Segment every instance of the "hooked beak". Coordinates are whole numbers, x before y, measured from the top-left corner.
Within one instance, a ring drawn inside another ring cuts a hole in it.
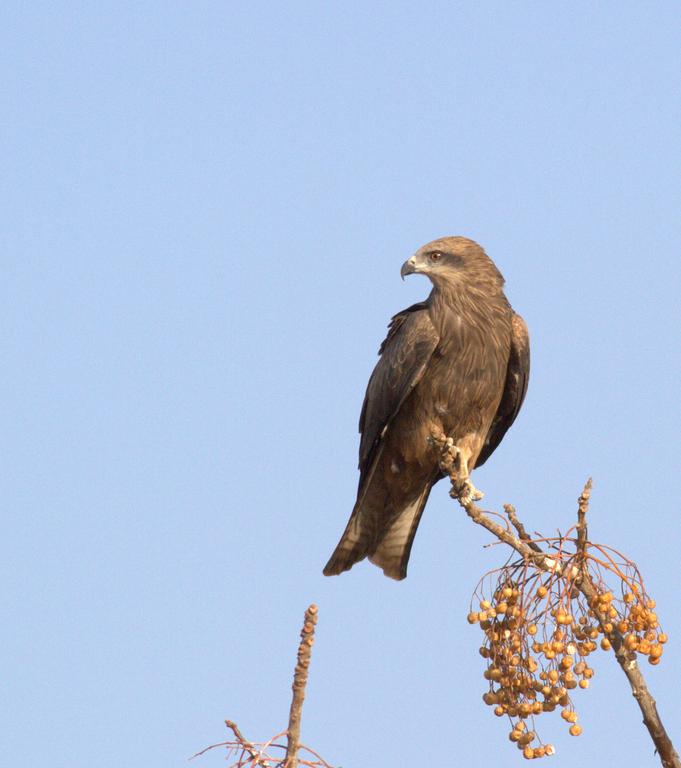
[[[412,274],[417,272],[417,268],[416,261],[414,255],[404,263],[401,268],[400,274],[403,280],[407,275]]]

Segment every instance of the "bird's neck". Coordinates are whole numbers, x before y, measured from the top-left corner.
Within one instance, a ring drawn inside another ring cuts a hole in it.
[[[499,314],[507,314],[510,310],[510,306],[501,288],[491,291],[489,284],[479,288],[474,284],[468,283],[464,285],[456,285],[434,286],[429,298],[429,302],[433,310],[432,314],[448,326],[452,316],[456,317],[458,323],[463,321],[483,327],[494,320]]]
[[[434,285],[429,301],[441,309],[450,309],[476,312],[476,309],[508,304],[501,286],[497,287],[486,283],[479,286],[473,281],[465,283],[455,284]]]

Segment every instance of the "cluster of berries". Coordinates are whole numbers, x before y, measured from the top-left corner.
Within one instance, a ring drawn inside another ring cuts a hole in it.
[[[485,637],[479,653],[488,662],[484,674],[490,688],[482,697],[498,717],[509,716],[513,725],[508,737],[528,760],[555,754],[552,744],[543,744],[525,721],[559,708],[572,736],[579,736],[582,730],[569,693],[574,689],[587,689],[594,672],[587,659],[599,646],[606,651],[612,647],[610,637],[621,637],[626,649],[647,655],[651,664],[658,664],[667,637],[659,629],[653,601],[646,598],[636,584],[622,582],[627,589],[618,601],[610,591],[599,592],[589,606],[564,577],[524,571],[519,580],[517,564],[503,569],[490,599],[480,599],[478,611],[469,612],[468,623],[478,624]]]
[[[621,599],[616,599],[611,591],[599,593],[591,603],[589,615],[603,617],[603,622],[599,629],[604,635],[600,643],[603,650],[609,650],[612,646],[608,636],[615,631],[622,637],[623,644],[627,651],[634,652],[647,656],[649,663],[653,665],[659,664],[663,653],[663,647],[667,640],[667,635],[661,631],[657,615],[654,610],[656,605],[655,601],[640,594],[641,590],[636,583],[628,584],[630,591],[624,591]]]

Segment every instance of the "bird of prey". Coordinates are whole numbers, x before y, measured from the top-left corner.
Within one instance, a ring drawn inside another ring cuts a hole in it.
[[[469,472],[487,461],[515,419],[525,396],[529,373],[529,338],[525,322],[512,308],[503,292],[504,278],[477,242],[458,236],[438,239],[426,244],[402,265],[401,275],[425,274],[434,288],[426,300],[411,306],[392,317],[386,338],[379,350],[380,358],[370,378],[360,416],[359,483],[357,499],[345,531],[324,570],[325,575],[338,575],[366,557],[387,575],[397,580],[405,578],[413,540],[432,486],[443,477],[438,451],[432,445],[431,435],[444,433],[458,458],[459,474],[458,494],[463,503],[482,497],[470,481]]]

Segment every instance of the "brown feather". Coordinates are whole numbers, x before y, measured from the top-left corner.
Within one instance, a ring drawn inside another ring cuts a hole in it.
[[[530,362],[529,336],[527,327],[522,317],[514,312],[512,320],[512,327],[511,346],[503,395],[496,414],[487,436],[485,443],[476,463],[478,467],[482,465],[496,449],[506,433],[515,420],[524,401],[529,378]]]

